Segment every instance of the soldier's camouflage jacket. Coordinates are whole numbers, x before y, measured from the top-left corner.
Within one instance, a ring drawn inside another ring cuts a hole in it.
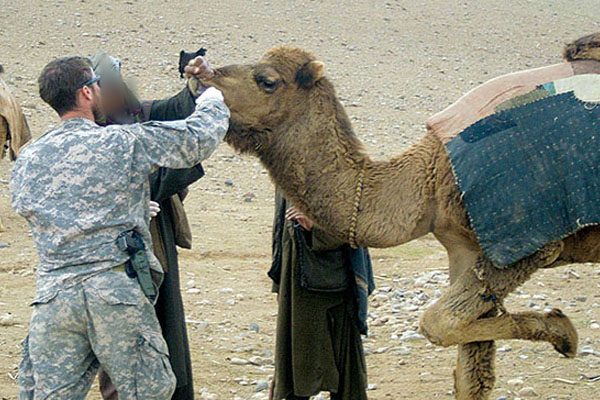
[[[63,280],[109,269],[125,262],[129,256],[117,247],[116,240],[121,232],[132,229],[138,230],[144,238],[151,267],[158,272],[162,270],[152,251],[149,229],[149,190],[148,175],[159,166],[174,169],[192,167],[211,155],[226,133],[228,126],[229,111],[222,101],[207,99],[198,103],[195,111],[187,120],[171,122],[151,122],[140,124],[101,127],[89,120],[81,118],[68,119],[23,149],[14,166],[10,184],[13,208],[29,222],[40,259],[38,270],[38,297]]]

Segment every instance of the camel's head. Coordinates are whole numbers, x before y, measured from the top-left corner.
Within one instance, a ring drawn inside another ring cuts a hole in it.
[[[256,154],[261,147],[271,144],[283,127],[290,126],[298,118],[303,118],[312,90],[318,87],[324,75],[322,63],[316,60],[312,54],[302,49],[284,46],[269,50],[256,64],[238,65],[231,65],[216,69],[214,78],[201,82],[207,86],[214,86],[223,92],[225,100],[231,112],[230,126],[226,141],[239,151]]]

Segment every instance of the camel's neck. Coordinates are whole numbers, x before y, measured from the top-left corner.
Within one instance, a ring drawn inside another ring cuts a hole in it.
[[[357,227],[357,241],[359,245],[373,247],[388,247],[408,241],[427,232],[430,224],[423,216],[428,202],[427,185],[427,174],[431,161],[430,153],[421,145],[416,145],[403,154],[387,162],[372,161],[363,151],[361,145],[352,133],[349,121],[342,107],[337,100],[316,98],[311,103],[313,107],[320,107],[319,113],[309,109],[306,118],[278,133],[278,139],[261,156],[275,183],[290,201],[306,213],[321,227],[341,239],[348,240],[351,218],[356,209],[355,201],[360,172],[364,167],[364,176]],[[310,115],[333,115],[335,111],[336,118],[313,120]]]

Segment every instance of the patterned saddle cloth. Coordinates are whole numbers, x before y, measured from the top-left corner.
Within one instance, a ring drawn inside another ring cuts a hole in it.
[[[549,242],[563,238],[585,226],[600,224],[600,74],[582,74],[541,84],[526,93],[507,99],[495,107],[494,113],[472,124],[446,143],[458,185],[461,190],[470,221],[483,251],[496,266],[508,266],[533,253]]]

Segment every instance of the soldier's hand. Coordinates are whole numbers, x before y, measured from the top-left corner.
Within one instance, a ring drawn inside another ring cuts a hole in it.
[[[201,83],[201,79],[209,79],[214,76],[214,72],[208,63],[203,57],[199,56],[191,60],[185,68],[185,74],[188,80],[188,87],[193,96],[198,97],[202,93],[205,88]]]
[[[223,95],[221,91],[219,89],[212,87],[208,87],[210,88],[205,89],[201,95],[196,99],[196,103],[199,104],[204,101],[216,100],[217,101],[224,101]]]
[[[297,222],[307,231],[311,231],[314,225],[314,222],[301,212],[295,207],[292,207],[286,211],[286,220],[293,220]]]
[[[152,218],[156,217],[161,210],[160,207],[159,203],[152,201],[150,201],[149,204],[149,209],[150,217]]]
[[[207,60],[200,56],[191,60],[185,68],[185,74],[187,78],[206,79],[210,79],[214,76],[214,72]]]

